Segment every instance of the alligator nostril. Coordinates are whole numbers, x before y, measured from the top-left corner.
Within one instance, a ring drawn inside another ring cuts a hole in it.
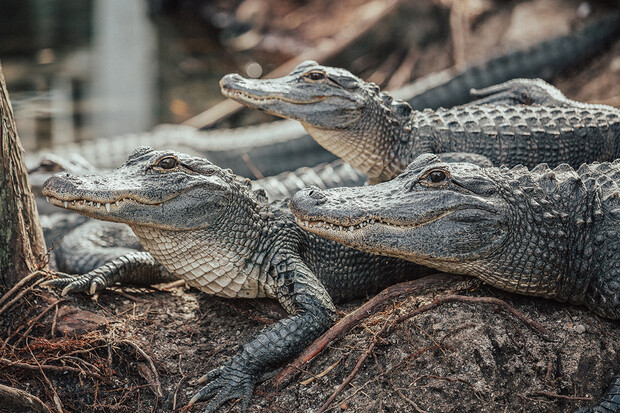
[[[328,200],[327,199],[323,192],[318,188],[311,188],[313,189],[309,189],[307,193],[308,197],[318,204],[322,204],[326,202]]]

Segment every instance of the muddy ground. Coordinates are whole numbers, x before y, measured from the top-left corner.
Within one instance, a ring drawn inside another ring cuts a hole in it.
[[[546,329],[543,335],[495,305],[451,302],[404,321],[376,336],[378,330],[395,318],[433,300],[434,296],[402,297],[334,343],[307,366],[285,387],[275,391],[270,380],[256,388],[249,411],[315,412],[344,381],[373,342],[375,346],[355,376],[331,404],[331,411],[373,412],[569,412],[599,397],[620,367],[620,331],[618,323],[605,320],[580,307],[511,294],[484,286],[452,291],[470,297],[497,297]],[[59,297],[56,291],[32,289],[0,316],[0,383],[11,385],[36,395],[55,411],[140,412],[201,411],[204,402],[192,408],[184,407],[199,387],[196,378],[227,361],[241,344],[268,322],[279,317],[277,310],[263,302],[219,299],[182,287],[167,291],[145,290],[121,290],[104,292],[96,302],[79,293],[55,304]],[[538,36],[550,36],[579,24],[576,17],[581,1],[506,1],[474,18],[465,40],[469,56],[483,57],[507,40],[511,25],[529,23]],[[585,66],[574,69],[555,80],[557,85],[571,98],[620,106],[620,40],[609,50]],[[417,72],[435,71],[454,60],[450,41],[441,48],[436,43],[421,51]],[[362,304],[363,300],[337,307],[344,315]],[[225,404],[220,411],[238,411],[235,402]],[[592,11],[600,13],[605,4],[592,3]],[[549,24],[536,23],[536,16],[543,16]]]

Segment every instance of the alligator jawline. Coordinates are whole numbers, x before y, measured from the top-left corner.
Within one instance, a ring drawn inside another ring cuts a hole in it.
[[[260,98],[255,97],[245,92],[235,90],[223,89],[222,92],[225,96],[234,99],[241,99],[253,103],[257,103],[259,104],[279,101],[292,104],[300,105],[311,104],[316,103],[324,99],[324,97],[318,97],[313,100],[305,101],[297,101],[283,97],[274,97],[276,96]]]
[[[132,201],[138,204],[149,206],[158,206],[162,203],[148,203],[142,202],[130,197],[122,198],[108,202],[102,202],[85,199],[62,200],[62,199],[52,196],[46,196],[46,200],[54,205],[68,209],[77,210],[83,210],[88,211],[90,206],[94,210],[103,207],[109,212],[114,204],[118,208],[123,202]]]
[[[352,232],[363,229],[368,226],[376,225],[385,226],[398,229],[405,229],[421,227],[436,221],[450,214],[455,211],[450,210],[430,219],[415,223],[409,224],[398,224],[392,223],[378,219],[368,219],[352,225],[340,224],[335,224],[325,221],[304,220],[299,218],[295,218],[298,225],[304,228],[312,228],[332,230],[340,232]]]

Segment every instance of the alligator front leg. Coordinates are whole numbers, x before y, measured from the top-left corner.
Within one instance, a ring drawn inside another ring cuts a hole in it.
[[[148,252],[134,251],[113,258],[88,273],[77,276],[73,276],[63,273],[60,278],[47,281],[41,284],[60,288],[64,287],[61,294],[64,296],[70,292],[76,292],[87,291],[92,294],[116,283],[139,285],[150,285],[179,279],[169,272]]]
[[[222,366],[209,372],[199,380],[200,383],[209,382],[190,400],[189,405],[212,398],[204,412],[213,412],[228,399],[240,398],[242,411],[246,411],[255,385],[263,376],[277,368],[300,352],[312,340],[316,338],[330,327],[334,321],[335,309],[330,297],[320,282],[299,258],[276,258],[272,261],[272,271],[276,285],[276,294],[279,301],[291,315],[264,329],[250,341],[244,344],[234,357]]]

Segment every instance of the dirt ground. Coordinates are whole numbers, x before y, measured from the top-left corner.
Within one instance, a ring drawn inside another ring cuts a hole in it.
[[[248,411],[315,412],[354,370],[357,362],[374,342],[374,346],[355,376],[331,404],[331,411],[376,412],[568,412],[599,398],[620,366],[620,331],[618,324],[601,318],[581,307],[511,294],[484,286],[452,291],[468,297],[497,297],[539,324],[548,332],[542,335],[496,305],[449,302],[376,334],[388,322],[434,300],[433,296],[402,297],[390,303],[385,310],[368,319],[313,360],[286,387],[275,390],[270,380],[257,387]],[[41,398],[53,411],[136,412],[201,411],[205,403],[187,409],[187,402],[199,388],[197,378],[228,360],[240,345],[265,324],[280,317],[278,310],[263,301],[223,300],[181,287],[167,291],[141,290],[115,290],[102,293],[97,302],[80,293],[61,300],[56,291],[32,289],[0,317],[0,383],[23,389]],[[464,46],[470,55],[479,58],[495,51],[498,44],[507,41],[510,26],[526,21],[543,32],[522,40],[531,42],[572,27],[581,1],[506,1],[501,8],[488,10],[471,20]],[[591,63],[560,76],[555,82],[570,98],[620,106],[620,40]],[[420,56],[419,73],[440,69],[452,60],[449,40],[440,59],[440,46],[432,45]],[[337,307],[343,315],[352,311],[365,301],[358,301]],[[553,24],[537,25],[532,14],[553,18]],[[228,402],[219,411],[239,411],[234,402]]]

